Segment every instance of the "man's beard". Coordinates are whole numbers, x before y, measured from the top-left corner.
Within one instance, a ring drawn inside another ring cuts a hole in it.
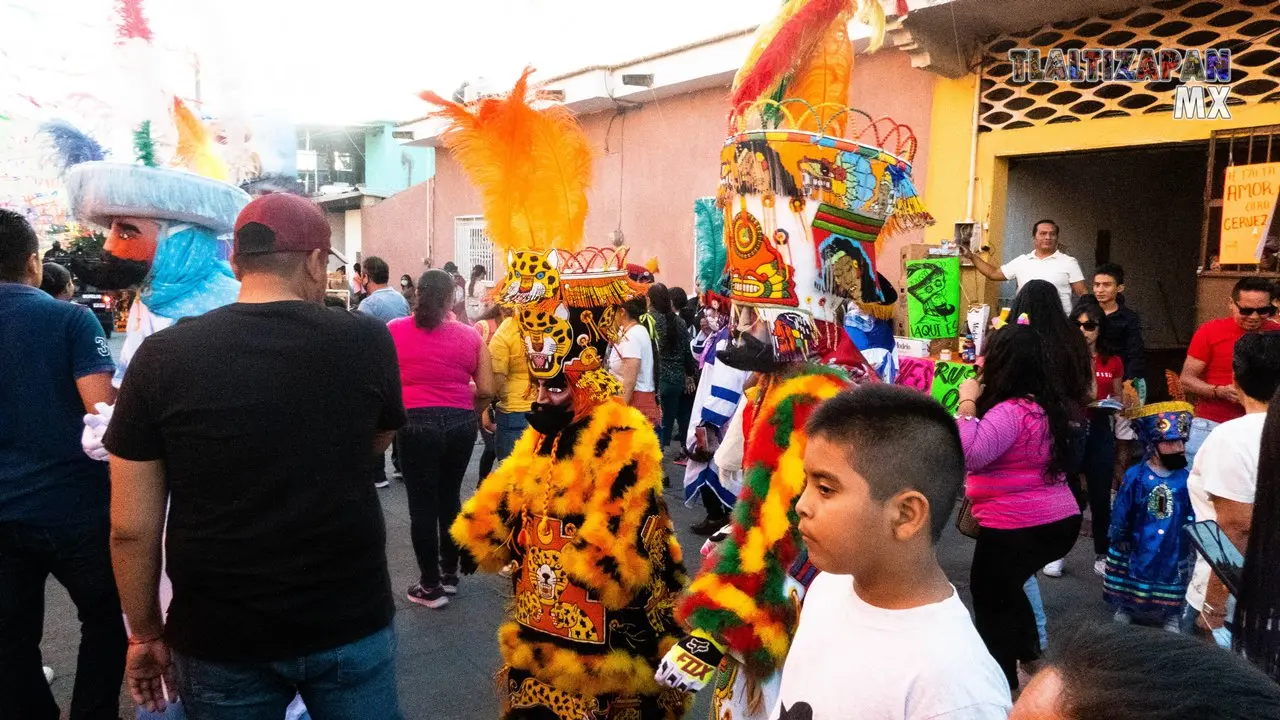
[[[531,407],[531,411],[526,415],[530,425],[535,431],[543,435],[554,435],[558,434],[570,425],[574,418],[574,412],[571,404],[556,405],[534,402]]]
[[[84,283],[102,290],[116,290],[134,287],[142,283],[150,272],[151,266],[150,262],[123,259],[104,252],[100,260],[87,261],[75,258],[70,262],[72,272]]]
[[[776,356],[772,346],[745,332],[738,332],[728,345],[717,353],[717,360],[723,362],[728,366],[741,371],[772,373],[785,365]]]

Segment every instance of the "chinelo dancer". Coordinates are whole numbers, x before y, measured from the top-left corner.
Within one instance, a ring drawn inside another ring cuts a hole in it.
[[[718,666],[712,715],[719,720],[765,719],[777,704],[780,671],[797,626],[800,602],[816,571],[808,561],[794,506],[803,488],[804,423],[814,408],[852,383],[877,382],[882,378],[857,349],[843,319],[848,313],[884,304],[888,298],[876,269],[877,242],[892,233],[933,223],[911,184],[910,172],[917,141],[910,129],[886,119],[876,120],[846,106],[853,51],[845,28],[855,12],[882,36],[884,18],[878,3],[843,0],[789,0],[774,20],[762,26],[750,55],[733,82],[729,135],[722,152],[718,203],[724,215],[731,308],[730,339],[717,360],[754,374],[739,411],[744,432],[743,483],[726,536],[711,552],[698,576],[677,603],[677,616],[689,631],[664,659],[656,678],[668,686],[696,691],[709,683]]]
[[[65,181],[73,215],[80,221],[109,229],[101,262],[74,264],[72,270],[86,282],[101,289],[138,288],[137,296],[130,307],[124,343],[113,382],[118,388],[133,356],[145,338],[185,317],[196,316],[235,301],[240,288],[228,261],[230,246],[221,236],[231,231],[239,211],[251,200],[247,193],[225,181],[226,169],[214,151],[212,136],[184,103],[175,97],[173,111],[179,134],[178,149],[169,167],[158,166],[148,123],[139,128],[134,142],[138,163],[87,162],[70,169]],[[98,460],[108,459],[101,440],[111,416],[111,407],[102,405],[96,414],[88,415],[82,441],[86,453]]]
[[[662,498],[661,453],[653,427],[640,413],[615,398],[621,387],[603,364],[608,346],[617,340],[616,308],[641,290],[627,275],[626,248],[580,248],[592,159],[587,138],[569,111],[561,106],[533,107],[527,69],[509,94],[467,107],[424,93],[449,124],[441,138],[480,189],[489,232],[496,245],[511,252],[499,300],[514,308],[537,396],[526,429],[508,458],[483,481],[450,530],[468,564],[496,573],[514,561],[512,614],[498,629],[503,718],[616,719],[660,720],[684,717],[690,699],[687,693],[660,685],[653,677],[658,661],[679,637],[672,602],[686,580],[680,549]]]

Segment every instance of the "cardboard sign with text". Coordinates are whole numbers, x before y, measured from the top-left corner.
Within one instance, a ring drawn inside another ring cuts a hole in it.
[[[959,329],[960,276],[959,258],[954,257],[913,260],[905,262],[908,315],[908,336],[914,338],[955,338]]]
[[[1275,218],[1275,208],[1280,192],[1280,162],[1230,166],[1226,168],[1224,181],[1219,262],[1224,265],[1258,263],[1260,249]]]

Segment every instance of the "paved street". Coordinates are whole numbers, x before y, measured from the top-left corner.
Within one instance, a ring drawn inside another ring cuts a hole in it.
[[[495,576],[464,577],[458,595],[445,609],[433,610],[414,605],[405,600],[404,592],[417,578],[410,540],[407,501],[403,484],[395,481],[390,488],[380,491],[387,525],[389,563],[398,612],[395,621],[399,646],[397,657],[401,705],[406,717],[439,720],[467,720],[497,717],[498,702],[493,677],[499,665],[495,631],[509,597],[510,582]],[[1080,539],[1068,560],[1064,578],[1039,578],[1048,614],[1051,643],[1085,618],[1104,618],[1109,616],[1101,599],[1101,580],[1092,574],[1092,550],[1087,538]],[[45,661],[58,673],[52,687],[65,716],[73,687],[78,629],[75,611],[64,590],[51,579],[47,592],[48,600],[43,648]],[[968,603],[968,571],[974,542],[956,533],[951,523],[938,551],[941,563]],[[688,527],[701,519],[701,510],[684,507],[678,487],[667,492],[667,500],[689,562],[697,563],[702,540],[688,532]],[[710,693],[704,690],[688,718],[706,718]],[[477,445],[465,487],[467,494],[474,488],[480,449]],[[678,483],[684,469],[668,464],[668,474]],[[110,343],[117,352],[123,335],[115,335]],[[129,707],[127,698],[122,693],[122,707]]]

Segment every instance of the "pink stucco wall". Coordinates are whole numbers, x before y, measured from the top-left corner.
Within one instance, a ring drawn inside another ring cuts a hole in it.
[[[719,153],[726,134],[727,87],[700,91],[631,108],[619,115],[609,111],[579,118],[597,153],[594,181],[588,196],[590,207],[585,230],[587,245],[608,245],[610,232],[621,228],[633,261],[641,263],[654,256],[659,257],[661,282],[692,289],[693,199],[715,194],[719,172]],[[934,75],[911,67],[906,53],[888,50],[858,57],[852,80],[851,104],[874,117],[888,116],[913,128],[919,141],[915,164],[915,182],[923,189]],[[437,267],[454,255],[453,227],[454,217],[481,214],[478,196],[448,152],[439,149],[436,158],[433,258]],[[922,241],[922,232],[889,241],[882,251],[884,274],[896,282],[900,273],[899,255],[902,244]]]
[[[362,256],[377,255],[389,264],[393,286],[398,287],[400,274],[410,274],[415,283],[424,269],[423,259],[432,256],[430,247],[432,180],[411,187],[376,204],[363,209],[361,213]]]

